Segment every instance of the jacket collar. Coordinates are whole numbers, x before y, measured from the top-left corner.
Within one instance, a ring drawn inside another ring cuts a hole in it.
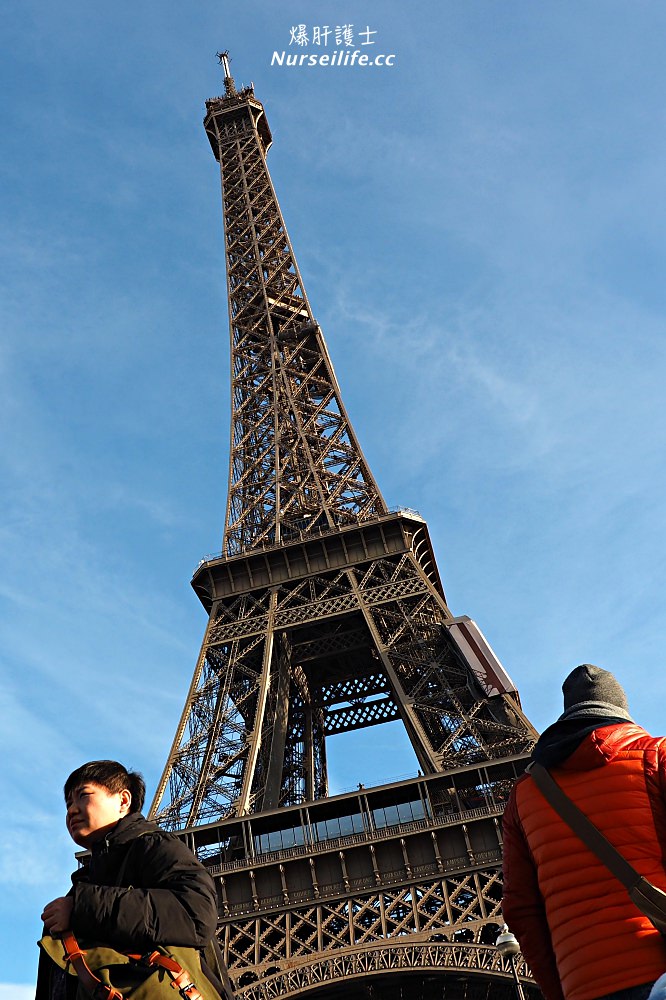
[[[145,819],[141,813],[135,812],[123,817],[103,839],[92,845],[92,857],[122,845],[145,833],[153,832],[159,828],[154,823]]]
[[[647,734],[642,728],[620,716],[574,714],[566,718],[562,717],[544,731],[533,750],[531,758],[547,768],[560,766],[576,770],[587,770],[605,765],[613,758],[625,738],[634,738]]]

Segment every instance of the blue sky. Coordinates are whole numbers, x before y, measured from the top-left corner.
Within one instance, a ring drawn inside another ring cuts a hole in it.
[[[444,0],[440,3],[353,2],[161,3],[98,5],[28,0],[5,12],[2,61],[2,255],[0,592],[3,822],[0,826],[0,918],[16,984],[33,981],[41,906],[67,889],[73,851],[63,826],[61,783],[72,768],[92,757],[117,757],[143,770],[152,790],[164,764],[203,635],[205,616],[188,583],[199,557],[220,549],[226,494],[229,421],[228,348],[219,176],[201,124],[205,99],[223,90],[215,50],[230,48],[237,84],[254,82],[275,136],[269,163],[312,304],[325,333],[350,415],[387,502],[417,508],[428,521],[450,607],[475,618],[519,687],[525,709],[539,729],[559,713],[561,679],[577,662],[595,662],[618,673],[639,722],[661,733],[666,678],[660,649],[665,629],[664,454],[666,134],[663,4],[644,0]],[[372,52],[396,55],[393,67],[271,67],[297,24],[374,30]],[[331,748],[336,789],[410,773],[413,761],[394,726],[373,730],[359,771],[359,743],[351,737]],[[31,989],[0,985],[0,999],[27,1000]]]

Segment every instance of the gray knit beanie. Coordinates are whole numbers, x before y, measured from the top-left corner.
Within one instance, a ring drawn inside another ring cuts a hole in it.
[[[627,699],[624,690],[612,673],[592,664],[582,664],[574,669],[565,680],[562,686],[564,698],[564,712],[560,719],[583,716],[599,716],[604,715],[633,721],[629,713]]]

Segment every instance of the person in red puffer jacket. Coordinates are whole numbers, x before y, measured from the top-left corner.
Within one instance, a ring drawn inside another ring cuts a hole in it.
[[[630,901],[627,891],[546,802],[528,773],[515,784],[504,815],[504,919],[518,939],[522,952],[547,1000],[646,1000],[655,981],[666,971],[666,946],[661,935]],[[549,770],[559,785],[641,875],[666,892],[666,737],[654,738],[634,722],[629,713],[625,691],[610,672],[585,663],[572,671],[563,683],[564,713],[542,734],[533,751],[533,758]]]

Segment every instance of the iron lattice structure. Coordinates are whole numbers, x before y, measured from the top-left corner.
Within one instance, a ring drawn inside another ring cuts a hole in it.
[[[497,823],[506,796],[488,802],[489,766],[524,759],[537,735],[521,710],[518,694],[473,621],[454,617],[447,605],[425,521],[412,510],[388,511],[351,426],[320,328],[311,309],[266,164],[271,135],[263,107],[250,86],[237,91],[224,54],[225,95],[206,102],[205,130],[221,168],[231,343],[232,405],[229,488],[223,552],[200,563],[191,582],[210,618],[180,722],[150,815],[187,839],[218,877],[222,941],[240,992],[257,999],[308,992],[318,983],[325,992],[342,969],[346,977],[376,977],[375,990],[406,975],[407,995],[416,997],[425,967],[468,968],[501,990],[509,972],[487,946],[500,924],[501,837]],[[340,818],[341,797],[328,796],[326,737],[401,719],[418,759],[422,782],[410,800],[413,839],[393,785],[373,790],[396,811],[397,823],[379,823],[367,800]],[[459,768],[474,770],[473,795],[484,799],[482,850],[473,846],[463,806],[438,813],[437,803],[451,797]],[[351,861],[337,844],[323,880],[317,871],[337,840],[355,837]],[[331,816],[353,827],[330,836]],[[518,773],[513,766],[497,786],[505,789]]]
[[[384,501],[368,467],[345,410],[327,349],[310,307],[265,160],[272,138],[263,109],[249,87],[237,93],[231,77],[227,77],[227,97],[207,102],[206,131],[221,168],[232,354],[232,422],[229,484],[224,546],[226,556],[285,541],[292,537],[363,520],[386,511]]]

